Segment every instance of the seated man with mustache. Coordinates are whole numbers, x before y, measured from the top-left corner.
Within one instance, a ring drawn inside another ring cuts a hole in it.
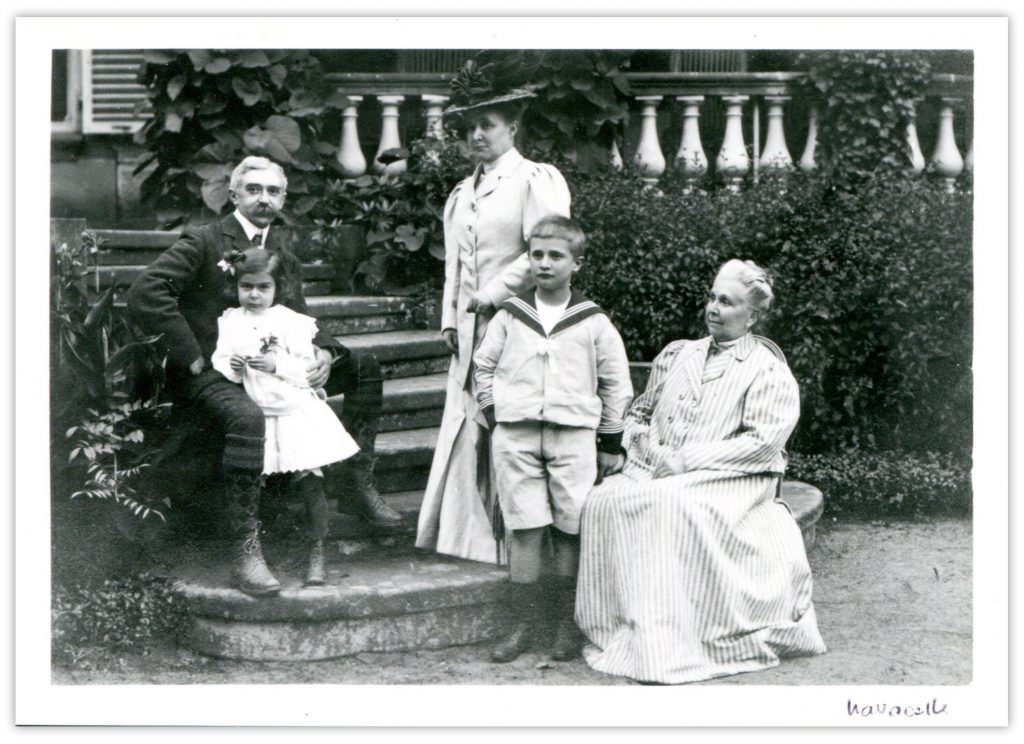
[[[214,421],[224,438],[221,462],[233,556],[232,582],[242,591],[258,597],[280,592],[280,584],[266,566],[260,549],[258,515],[261,473],[264,461],[264,416],[242,388],[212,368],[210,360],[217,343],[218,318],[231,301],[225,291],[233,257],[252,247],[277,252],[286,266],[285,275],[296,277],[287,306],[298,313],[309,314],[301,288],[301,264],[285,247],[281,233],[271,226],[285,203],[287,180],[282,168],[267,158],[251,156],[244,159],[231,174],[229,194],[236,211],[215,222],[185,229],[178,240],[141,273],[130,289],[126,300],[132,318],[147,334],[159,334],[167,356],[166,385],[176,403],[194,407],[205,420]],[[358,442],[361,452],[345,462],[348,492],[358,503],[358,514],[377,526],[395,527],[401,516],[380,499],[372,480],[373,447],[381,404],[380,370],[373,356],[357,357],[321,329],[314,339],[316,362],[306,371],[311,388],[325,387],[329,394],[345,393],[343,424]]]

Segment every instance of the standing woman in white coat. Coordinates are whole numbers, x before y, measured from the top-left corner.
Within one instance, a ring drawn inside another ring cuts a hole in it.
[[[570,196],[566,181],[555,167],[526,160],[514,146],[525,102],[535,94],[518,88],[497,94],[470,63],[454,83],[453,103],[444,114],[462,114],[470,149],[477,164],[472,174],[455,186],[443,212],[446,260],[441,333],[452,355],[443,418],[426,491],[419,516],[416,546],[467,559],[494,563],[500,560],[492,524],[495,501],[487,425],[476,404],[471,359],[498,305],[530,287],[526,240],[537,221],[551,213],[569,217]]]

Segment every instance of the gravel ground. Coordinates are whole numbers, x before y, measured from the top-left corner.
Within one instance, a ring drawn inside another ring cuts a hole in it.
[[[817,543],[809,555],[815,579],[814,597],[820,627],[830,650],[826,655],[784,661],[774,669],[699,684],[816,685],[964,685],[972,679],[972,537],[970,520],[936,520],[915,522],[864,522],[819,524]],[[434,651],[371,653],[328,661],[299,663],[243,662],[209,659],[176,648],[156,649],[145,656],[128,656],[110,661],[102,671],[53,669],[53,684],[317,684],[618,685],[635,683],[592,671],[583,661],[548,663],[542,649],[525,655],[509,665],[494,665],[487,662],[488,647],[466,646]]]

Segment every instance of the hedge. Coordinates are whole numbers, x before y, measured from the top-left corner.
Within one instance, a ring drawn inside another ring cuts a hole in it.
[[[972,497],[970,471],[966,464],[949,455],[936,454],[910,455],[891,452],[878,453],[856,451],[815,455],[792,454],[786,476],[810,483],[823,491],[826,515],[867,518],[890,517],[918,517],[943,515],[962,516],[970,513]]]
[[[775,277],[776,304],[760,331],[781,345],[801,386],[803,413],[791,447],[797,451],[814,452],[852,448],[969,453],[971,440],[972,264],[972,195],[969,189],[947,194],[930,181],[902,177],[874,179],[855,191],[837,191],[821,180],[801,176],[768,178],[738,194],[721,191],[687,194],[670,178],[658,190],[645,187],[629,173],[581,177],[566,167],[573,195],[573,213],[588,235],[587,257],[576,284],[608,311],[622,333],[632,360],[650,360],[669,340],[704,336],[703,303],[717,268],[730,257],[750,258],[769,269]]]

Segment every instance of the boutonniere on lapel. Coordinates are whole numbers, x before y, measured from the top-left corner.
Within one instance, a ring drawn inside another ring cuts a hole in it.
[[[260,354],[264,355],[275,349],[279,348],[279,342],[277,337],[272,332],[271,334],[260,339],[261,343]]]
[[[233,277],[235,273],[235,265],[243,256],[243,252],[236,249],[232,249],[225,253],[221,261],[220,260],[217,265],[225,272],[230,273]]]

